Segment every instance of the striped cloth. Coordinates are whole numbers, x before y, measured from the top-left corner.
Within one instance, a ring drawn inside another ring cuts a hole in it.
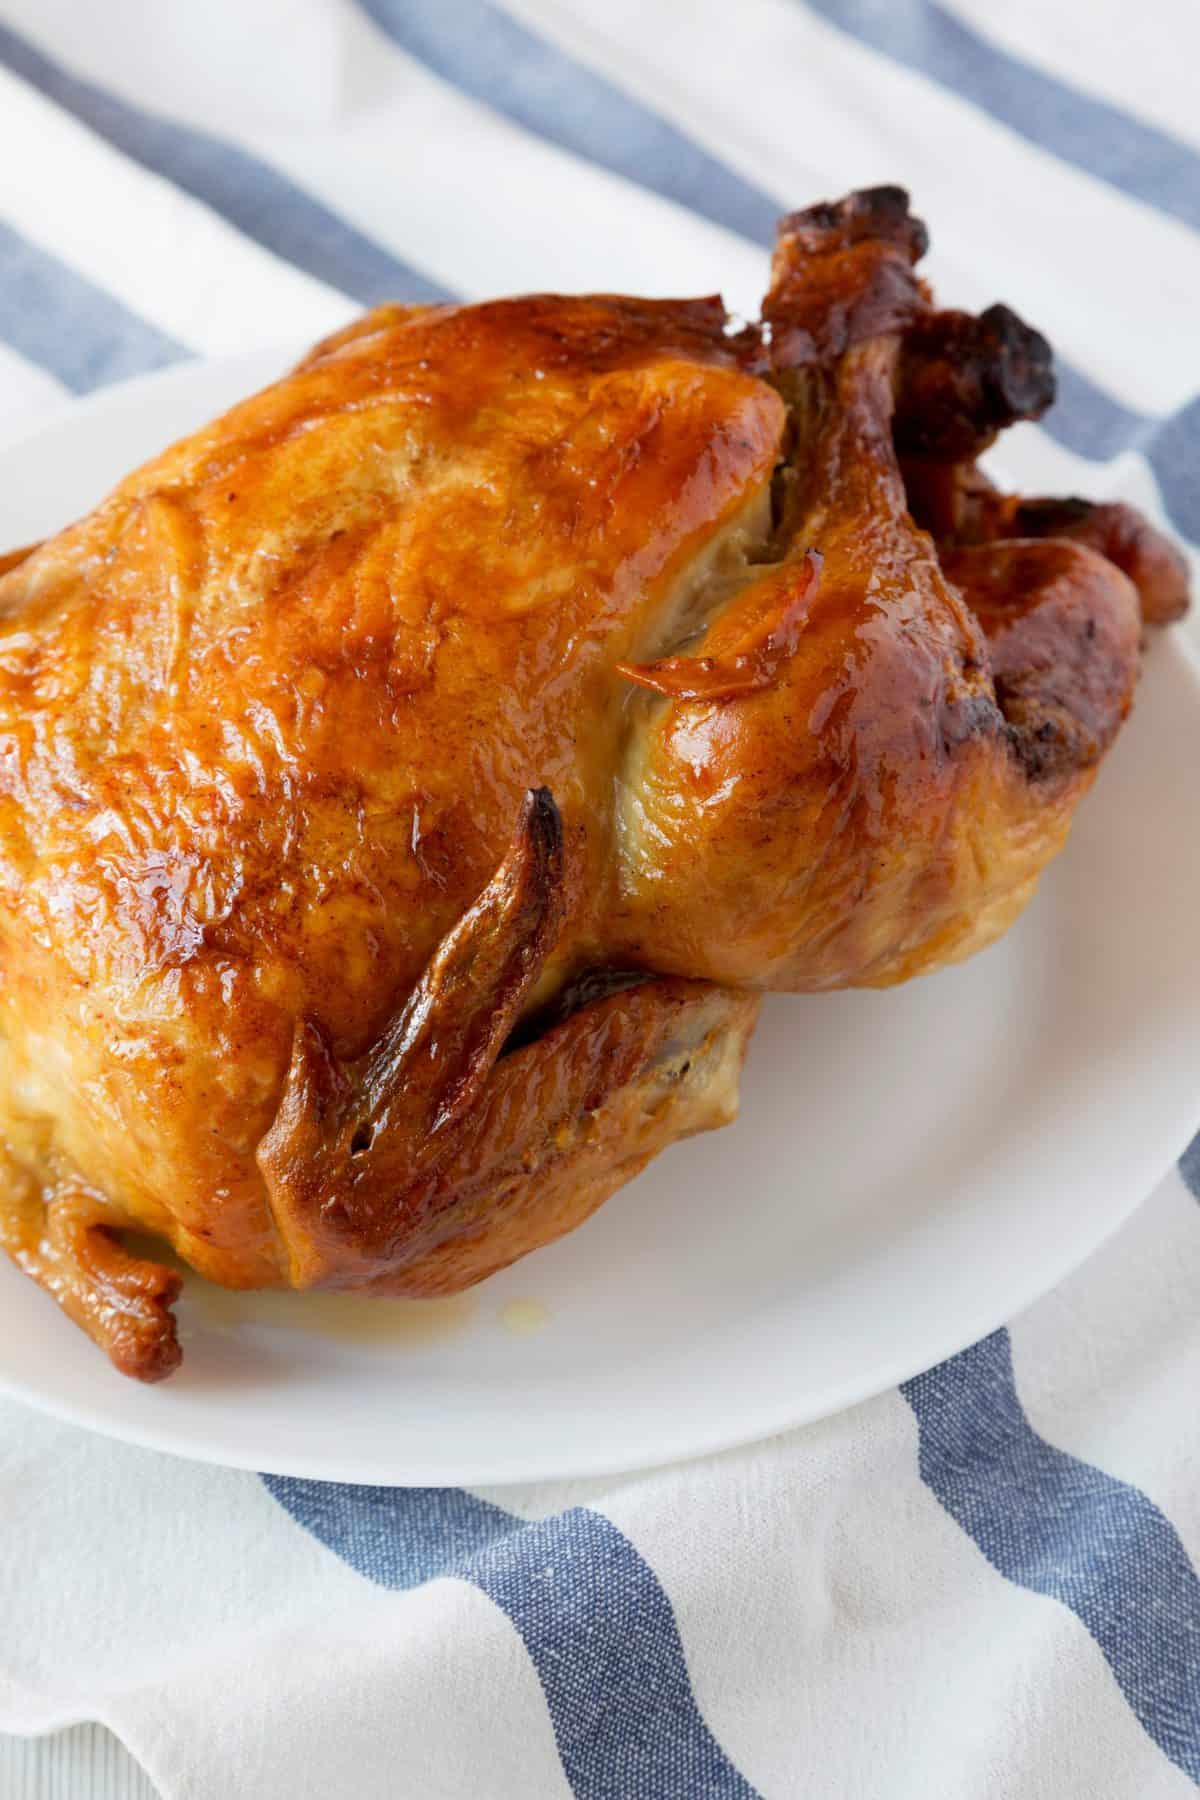
[[[102,1441],[5,1403],[0,1468],[0,1729],[34,1734],[93,1718],[119,1733],[167,1800],[479,1796],[482,1800],[1028,1796],[1166,1800],[1200,1786],[1200,1147],[1195,1147],[1113,1244],[1022,1319],[898,1390],[817,1427],[700,1464],[614,1480],[487,1492],[350,1488],[194,1466]],[[709,292],[753,311],[777,212],[879,179],[906,183],[936,230],[929,274],[960,305],[1007,298],[1071,351],[1058,408],[1030,438],[1051,489],[1125,493],[1200,543],[1200,409],[1195,315],[1200,283],[1200,131],[1193,97],[1200,19],[1182,0],[1129,12],[1123,0],[947,0],[266,0],[0,1],[0,429],[17,434],[75,395],[182,360],[327,333],[370,301],[547,288]],[[61,1792],[136,1791],[108,1762]],[[44,1761],[26,1791],[51,1792],[53,1740]]]

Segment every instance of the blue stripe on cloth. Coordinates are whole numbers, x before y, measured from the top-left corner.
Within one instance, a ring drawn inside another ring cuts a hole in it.
[[[941,1503],[1001,1574],[1029,1590],[1057,1599],[1070,1608],[1096,1640],[1134,1714],[1159,1748],[1192,1778],[1200,1782],[1200,1581],[1174,1528],[1143,1492],[1052,1446],[1032,1430],[1016,1392],[1009,1335],[1002,1330],[901,1387],[919,1423],[919,1473]]]
[[[1167,514],[1178,529],[1191,540],[1200,544],[1200,396],[1161,420],[1125,407],[1076,369],[1056,358],[1059,398],[1039,425],[1067,448],[1089,460],[1107,461],[1126,450],[1142,454],[1153,469]]]
[[[1034,144],[1113,187],[1195,229],[1200,229],[1200,156],[1179,139],[1024,62],[980,36],[952,14],[929,0],[802,0],[807,8],[868,47],[938,82]]]
[[[1194,1196],[1200,1201],[1200,1132],[1180,1159],[1179,1168],[1184,1181]]]
[[[1128,448],[1144,448],[1158,422],[1125,406],[1070,365],[1063,365],[1056,356],[1057,394],[1055,406],[1040,423],[1044,429],[1051,429],[1060,443],[1077,454],[1095,460],[1108,461]]]
[[[566,1779],[580,1800],[757,1800],[756,1791],[731,1764],[698,1713],[671,1604],[654,1574],[628,1539],[600,1514],[581,1507],[533,1524],[458,1489],[381,1488],[263,1475],[265,1486],[294,1519],[364,1576],[388,1588],[407,1589],[440,1575],[472,1582],[507,1614],[524,1643],[543,1686]]]
[[[1200,544],[1200,395],[1160,421],[1147,420],[1131,447],[1141,450],[1154,470],[1166,512],[1176,527],[1194,543]]]
[[[363,9],[398,46],[454,86],[533,133],[754,241],[770,243],[780,208],[775,197],[736,173],[677,127],[486,0],[423,0],[358,0]]]
[[[65,70],[24,38],[0,24],[0,62],[132,160],[162,176],[216,212],[264,248],[367,306],[387,299],[437,301],[449,297],[437,284],[388,252],[262,160],[210,134],[152,114]]]
[[[48,369],[73,391],[81,394],[103,384],[158,369],[188,357],[189,351],[54,257],[25,240],[0,221],[0,337],[29,361]]]

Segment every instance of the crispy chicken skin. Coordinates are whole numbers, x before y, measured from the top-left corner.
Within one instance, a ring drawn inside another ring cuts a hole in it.
[[[876,189],[784,219],[762,324],[734,330],[720,302],[541,296],[460,307],[384,307],[317,348],[294,373],[130,476],[94,513],[46,543],[0,560],[0,1116],[5,1162],[0,1241],[128,1373],[154,1380],[176,1366],[175,1275],[121,1244],[131,1226],[159,1234],[194,1268],[230,1286],[331,1285],[399,1295],[455,1292],[573,1227],[671,1140],[731,1119],[759,991],[894,983],[967,954],[1000,934],[1027,900],[1132,702],[1141,619],[1177,616],[1186,593],[1175,551],[1129,509],[998,496],[974,466],[995,431],[1051,401],[1049,349],[1012,312],[937,313],[913,270],[926,239],[899,189]]]

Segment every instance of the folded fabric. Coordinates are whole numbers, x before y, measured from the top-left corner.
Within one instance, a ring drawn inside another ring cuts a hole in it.
[[[1008,1329],[840,1418],[711,1460],[612,1480],[488,1491],[356,1488],[225,1471],[129,1448],[0,1403],[0,1731],[32,1734],[95,1718],[119,1734],[167,1800],[446,1797],[693,1800],[711,1796],[1158,1800],[1200,1786],[1200,1152],[1195,1148],[1110,1245]],[[100,385],[193,357],[318,338],[371,302],[546,288],[708,293],[754,308],[776,212],[867,181],[903,180],[938,228],[929,270],[941,293],[968,307],[1006,298],[1068,348],[1056,410],[1026,433],[1023,455],[1048,490],[1127,495],[1193,543],[1200,541],[1194,295],[1200,288],[1200,140],[1193,120],[1198,21],[1175,8],[1168,30],[1133,33],[1119,0],[1059,4],[848,0],[603,0],[208,0],[204,7],[0,0],[0,431],[11,436]],[[107,1800],[99,1765],[85,1791]]]

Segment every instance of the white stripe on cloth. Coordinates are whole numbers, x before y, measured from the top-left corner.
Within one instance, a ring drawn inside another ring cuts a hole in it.
[[[944,10],[970,26],[975,32],[1021,59],[1191,143],[1200,149],[1200,119],[1197,115],[1193,56],[1180,54],[1180,32],[1188,10],[1171,2],[1147,9],[1140,29],[1131,30],[1129,0],[1088,0],[1085,24],[1077,8],[1048,6],[1044,0],[1007,0],[999,7],[991,0],[940,0]]]
[[[210,131],[222,132],[248,121],[301,130],[319,121],[334,121],[344,110],[349,95],[342,46],[347,0],[256,0],[252,23],[242,7],[220,0],[197,6],[146,7],[145,0],[105,0],[103,30],[81,30],[78,0],[3,0],[0,15],[7,26],[38,43],[62,64],[142,107]]]
[[[114,1697],[104,1719],[147,1768],[169,1800],[211,1800],[221,1794],[265,1800],[485,1800],[570,1800],[541,1687],[519,1638],[503,1614],[471,1584],[445,1578],[406,1593],[386,1592],[366,1584],[344,1605],[285,1628],[249,1629],[190,1668],[173,1659],[165,1677]]]
[[[309,1537],[281,1535],[278,1509],[255,1477],[112,1443],[4,1400],[0,1405],[0,1509],[7,1545],[20,1544],[22,1562],[38,1579],[5,1582],[3,1668],[0,1677],[0,1730],[38,1730],[90,1716],[110,1688],[156,1682],[166,1666],[194,1662],[207,1646],[226,1647],[259,1619],[301,1623],[345,1602],[360,1581]]]
[[[663,295],[724,290],[734,305],[756,307],[765,265],[762,253],[732,234],[531,135],[455,90],[402,51],[357,12],[347,14],[344,51],[350,67],[371,75],[387,102],[342,121],[336,136],[336,156],[320,131],[251,141],[365,230],[407,254],[455,291],[471,299],[535,289],[624,291]],[[394,188],[377,181],[377,170],[390,164],[399,170]]]
[[[132,163],[6,70],[0,68],[0,215],[26,238],[49,251],[175,339],[203,353],[217,355],[304,333],[316,338],[346,321],[357,310],[343,296],[264,250],[164,180]]]
[[[3,1402],[0,1406],[0,1517],[37,1580],[5,1583],[0,1732],[48,1731],[85,1718],[100,1719],[118,1733],[171,1800],[211,1800],[216,1793],[253,1794],[267,1800],[329,1800],[353,1771],[355,1800],[390,1800],[395,1794],[566,1794],[542,1689],[519,1639],[500,1611],[470,1585],[447,1580],[404,1594],[376,1588],[289,1519],[258,1478],[118,1445]]]
[[[734,14],[718,0],[696,0],[647,34],[641,0],[506,0],[507,9],[667,116],[713,152],[793,206],[876,181],[898,181],[910,188],[917,211],[932,224],[933,249],[926,265],[944,303],[977,306],[1002,297],[1039,326],[1096,379],[1135,407],[1157,412],[1172,409],[1189,396],[1195,380],[1193,297],[1200,279],[1200,238],[1182,225],[1038,149],[941,87],[860,45],[807,10],[800,0],[743,0]],[[1153,329],[1154,355],[1136,353]]]
[[[214,104],[213,116],[196,118],[201,96],[192,93],[188,122],[201,124],[269,161],[372,238],[468,299],[534,289],[624,291],[666,295],[723,291],[732,306],[756,312],[766,271],[763,251],[686,210],[539,139],[465,96],[401,50],[348,2],[339,8],[339,66],[345,102],[340,112],[295,126],[271,113]],[[187,39],[154,42],[152,67],[146,45],[128,22],[119,66],[76,43],[63,18],[30,13],[19,25],[52,56],[101,79],[135,105],[144,105],[147,90],[175,94],[186,84]],[[302,317],[285,332],[276,323],[276,337],[310,329]],[[249,328],[262,343],[261,320],[248,319]],[[281,295],[276,317],[292,318]]]

